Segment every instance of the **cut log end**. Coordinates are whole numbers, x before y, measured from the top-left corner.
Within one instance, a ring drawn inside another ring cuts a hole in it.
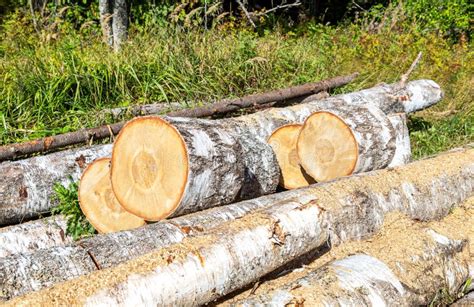
[[[307,118],[297,140],[297,152],[302,166],[307,173],[318,182],[330,180],[338,177],[350,175],[354,171],[358,158],[358,145],[350,127],[339,117],[329,112],[321,111],[313,114]]]
[[[182,137],[174,127],[160,117],[143,117],[131,121],[124,126],[115,143],[112,155],[111,178],[113,190],[121,205],[128,211],[148,221],[157,221],[167,217],[176,210],[183,196],[187,181],[189,164],[186,146]]]
[[[96,160],[85,170],[80,182],[79,195],[80,207],[88,220],[99,233],[108,233],[118,231],[131,229],[139,227],[145,224],[144,220],[126,211],[121,207],[112,190],[110,179],[110,158],[104,158]]]
[[[296,149],[296,144],[302,125],[298,124],[289,124],[281,127],[275,130],[269,138],[268,142],[275,152],[281,172],[280,181],[280,185],[286,189],[293,189],[307,186],[315,182],[304,170],[301,166]]]

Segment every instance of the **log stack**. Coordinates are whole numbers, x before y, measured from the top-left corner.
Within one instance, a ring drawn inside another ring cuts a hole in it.
[[[160,295],[160,303],[186,305],[195,298],[197,303],[205,303],[245,286],[282,265],[326,244],[328,239],[332,247],[350,240],[361,239],[375,234],[383,223],[384,216],[390,212],[401,211],[416,220],[427,221],[441,218],[474,192],[474,149],[464,149],[402,166],[346,177],[339,180],[314,185],[298,190],[292,190],[176,218],[128,231],[96,236],[68,246],[39,250],[27,256],[19,254],[0,259],[0,272],[5,272],[0,279],[1,291],[5,300],[92,272],[97,271],[97,284],[106,279],[114,283],[115,273],[130,276],[130,282],[135,283],[134,275],[139,271],[143,276],[139,289],[123,287],[123,291],[131,291],[151,300]],[[153,286],[156,280],[167,280],[176,279],[168,284],[169,288]],[[190,285],[195,292],[189,293],[190,289],[179,287],[183,284]],[[89,282],[92,275],[83,278],[84,283]],[[129,279],[123,275],[115,281]],[[90,292],[96,284],[92,281]],[[94,288],[94,293],[100,288]]]
[[[309,101],[291,107],[275,108],[234,118],[219,120],[162,116],[147,116],[134,119],[123,126],[114,144],[89,148],[88,156],[72,157],[81,149],[0,164],[13,175],[10,179],[0,179],[0,187],[9,187],[7,193],[1,191],[0,201],[8,200],[7,216],[0,215],[8,224],[17,222],[31,196],[48,210],[50,181],[42,185],[37,179],[58,163],[54,180],[64,180],[69,173],[79,173],[72,161],[83,170],[79,190],[80,207],[99,234],[74,242],[64,231],[66,221],[61,216],[45,219],[48,223],[32,222],[0,229],[0,281],[0,299],[15,305],[71,304],[100,305],[198,305],[218,302],[238,305],[346,303],[426,304],[432,300],[445,275],[450,275],[448,292],[453,296],[472,273],[472,257],[468,242],[472,240],[472,198],[474,190],[474,149],[467,147],[412,163],[406,114],[429,106],[443,97],[438,85],[428,79],[405,84],[381,85],[362,91]],[[264,281],[282,275],[284,280],[271,290],[256,294],[256,288],[229,301],[225,300],[259,280]],[[374,252],[371,246],[387,244],[393,238],[390,246],[406,248],[386,256]],[[401,223],[410,236],[383,236]],[[421,221],[456,219],[454,224],[426,224],[419,227]],[[285,273],[305,260],[312,264],[294,274]],[[352,245],[358,247],[349,253],[335,257],[338,252]],[[421,275],[430,270],[434,272],[424,281]],[[25,202],[16,203],[15,190]],[[275,194],[278,184],[287,191]],[[25,216],[34,217],[38,212],[27,212]],[[450,232],[441,231],[442,227],[455,229]],[[323,253],[329,249],[331,260]],[[366,242],[354,242],[376,236]]]
[[[241,144],[242,150],[239,157],[249,160],[244,169],[244,184],[233,200],[257,196],[274,192],[279,182],[279,175],[276,159],[271,148],[266,143],[273,131],[285,124],[302,123],[312,113],[321,109],[324,104],[362,105],[375,105],[388,114],[396,112],[412,111],[430,106],[440,100],[443,94],[438,85],[430,80],[416,80],[408,83],[405,88],[399,89],[397,85],[379,85],[375,87],[357,92],[332,97],[286,108],[277,108],[245,116],[238,119],[223,120],[223,124],[229,126],[232,121]],[[90,162],[98,158],[111,156],[112,145],[96,145],[88,148],[71,149],[64,151],[12,162],[4,162],[0,164],[0,173],[7,176],[0,176],[0,225],[15,224],[25,220],[35,218],[49,211],[56,204],[52,199],[52,187],[55,182],[68,183],[70,176],[74,180],[78,180],[81,173]],[[224,205],[231,198],[228,194],[220,200],[212,195],[213,191],[209,193],[210,203]],[[189,211],[183,207],[182,211],[178,208],[174,214],[183,214]],[[262,144],[256,146],[257,141]]]

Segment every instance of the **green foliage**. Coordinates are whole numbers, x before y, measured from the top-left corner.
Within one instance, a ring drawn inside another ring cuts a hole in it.
[[[64,186],[57,182],[54,187],[54,201],[58,201],[58,205],[52,209],[52,214],[61,214],[65,216],[67,220],[67,226],[66,233],[72,236],[74,240],[93,235],[95,230],[83,214],[80,208],[78,198],[78,184],[71,179],[71,181],[68,187]]]
[[[474,7],[473,2],[468,0],[404,0],[405,11],[409,14],[409,18],[415,21],[419,30],[424,31],[438,31],[444,35],[455,37],[457,37],[462,33],[467,33],[470,29],[470,22],[472,22]]]

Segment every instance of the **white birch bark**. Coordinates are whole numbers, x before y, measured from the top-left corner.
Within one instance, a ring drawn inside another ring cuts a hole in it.
[[[404,113],[390,114],[388,117],[395,131],[396,138],[395,141],[395,153],[392,160],[387,167],[394,167],[406,164],[410,162],[412,154],[408,127],[407,124],[407,115]]]
[[[122,44],[127,40],[128,34],[128,15],[127,0],[112,0],[113,4],[113,20],[112,18],[113,46],[115,51],[120,51]]]
[[[12,301],[11,304],[40,304],[53,301],[58,304],[113,305],[174,305],[187,306],[207,303],[251,283],[286,263],[329,242],[331,246],[348,240],[365,238],[377,232],[388,212],[401,211],[411,218],[424,221],[439,218],[447,214],[453,206],[473,194],[474,183],[474,149],[462,149],[393,169],[380,170],[298,190],[300,195],[296,197],[289,193],[280,193],[280,203],[184,240],[180,243],[148,254],[108,270],[104,270],[57,285]]]
[[[111,47],[113,47],[113,38],[112,23],[113,13],[111,0],[99,0],[99,11],[101,28],[102,28],[103,37],[106,43]]]
[[[18,223],[38,216],[49,211],[56,203],[52,199],[54,193],[53,188],[54,184],[58,182],[64,186],[68,186],[70,182],[69,178],[76,182],[79,179],[82,171],[89,163],[98,158],[103,157],[110,156],[112,145],[96,145],[98,146],[85,147],[77,149],[72,149],[17,161],[0,163],[0,207],[0,226]]]
[[[66,230],[67,224],[66,220],[63,216],[59,215],[8,227],[0,228],[0,258],[19,253],[27,253],[35,251],[35,250],[48,248],[54,246],[60,246],[72,243],[72,238],[66,234]]]
[[[382,233],[370,240],[348,244],[343,244],[334,251],[335,260],[324,263],[333,257],[328,254],[304,267],[272,281],[270,285],[264,283],[258,289],[259,293],[236,301],[224,301],[222,305],[230,306],[285,306],[302,302],[310,306],[337,306],[341,305],[362,306],[414,306],[429,305],[432,301],[436,305],[448,302],[459,295],[464,285],[469,276],[469,266],[474,264],[472,241],[474,237],[474,197],[471,197],[450,215],[442,220],[429,223],[410,223],[404,216],[394,216],[384,224]],[[241,297],[246,297],[244,292]]]

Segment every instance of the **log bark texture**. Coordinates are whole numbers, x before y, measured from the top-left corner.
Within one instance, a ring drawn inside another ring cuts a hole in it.
[[[380,233],[374,238],[367,241],[346,243],[338,246],[334,250],[304,267],[262,285],[258,289],[259,294],[235,301],[224,302],[223,305],[242,306],[285,306],[300,302],[312,306],[333,306],[340,305],[363,306],[414,306],[429,305],[432,301],[436,305],[445,305],[447,297],[453,298],[457,297],[469,275],[469,265],[474,264],[474,249],[472,245],[474,238],[474,197],[473,196],[441,221],[436,221],[429,224],[411,221],[399,214],[392,214],[384,224]],[[241,298],[247,293],[242,293]]]
[[[394,129],[395,133],[395,153],[392,160],[387,167],[394,167],[403,165],[409,163],[411,160],[412,155],[411,148],[409,132],[407,124],[407,115],[404,113],[399,113],[395,114],[392,114],[388,117]]]
[[[51,201],[53,182],[66,183],[70,175],[77,181],[84,159],[88,163],[97,158],[111,156],[111,145],[97,145],[85,149],[80,148],[12,162],[4,162],[0,164],[0,173],[8,175],[0,177],[0,225],[7,225],[38,216],[42,212],[48,212],[54,205]],[[350,100],[351,94],[345,94],[343,99],[337,96],[285,108],[275,108],[236,118],[223,120],[228,125],[234,125],[243,150],[242,156],[247,160],[245,171],[245,187],[241,194],[250,197],[272,192],[275,190],[278,179],[274,179],[277,162],[272,152],[271,147],[266,145],[266,141],[273,131],[280,126],[289,123],[301,123],[313,112],[330,105],[344,105],[353,100],[360,104],[369,104],[373,102],[379,105],[384,102],[392,105],[400,103],[387,94],[383,86],[352,93],[358,98]],[[413,86],[417,91],[432,90],[431,82],[415,81]],[[265,145],[255,147],[256,142],[264,143]]]
[[[256,94],[234,99],[225,99],[214,104],[196,108],[176,111],[167,114],[170,116],[177,117],[207,117],[226,114],[237,111],[244,108],[248,108],[263,105],[277,101],[281,102],[287,100],[300,97],[304,100],[308,95],[344,85],[350,82],[356,78],[358,74],[356,73],[351,75],[338,77],[317,82],[268,92],[260,94]],[[33,154],[46,152],[77,144],[85,144],[89,143],[91,139],[98,140],[108,138],[112,135],[117,135],[125,123],[124,121],[119,123],[81,130],[17,144],[6,145],[0,147],[0,161],[10,160]]]
[[[52,199],[54,193],[53,188],[54,184],[58,182],[66,186],[70,183],[69,177],[76,181],[78,180],[82,171],[87,164],[98,158],[103,157],[110,156],[112,145],[98,145],[90,147],[69,150],[12,162],[4,162],[0,164],[0,206],[0,226],[18,223],[41,215],[50,211],[56,204]]]
[[[35,250],[48,248],[52,246],[60,246],[70,244],[72,243],[72,238],[66,234],[66,230],[67,224],[66,219],[62,216],[55,216],[8,227],[0,228],[0,258],[19,253],[27,253],[35,251]]]
[[[190,306],[206,303],[245,286],[290,261],[329,242],[333,246],[348,240],[365,238],[377,232],[387,212],[400,211],[407,214],[410,218],[424,221],[439,218],[446,215],[454,205],[472,195],[474,186],[474,149],[462,149],[396,168],[376,171],[302,189],[278,194],[280,202],[276,205],[261,210],[192,237],[186,238],[180,243],[145,255],[109,270],[105,270],[72,280],[12,301],[11,304],[41,304],[53,301],[57,304],[113,305],[120,304],[164,304]]]

